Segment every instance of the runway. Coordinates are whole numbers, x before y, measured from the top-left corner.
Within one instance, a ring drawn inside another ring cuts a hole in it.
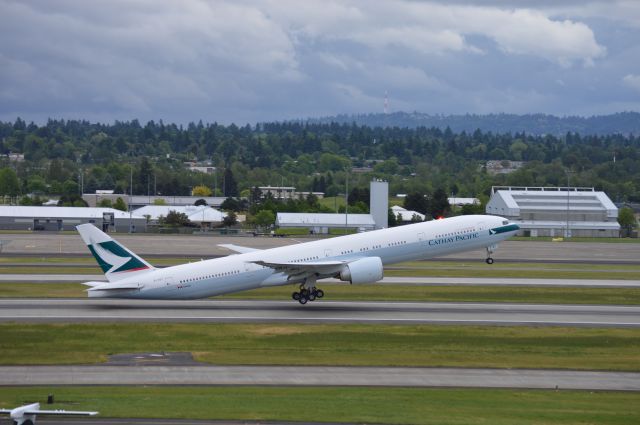
[[[232,254],[229,250],[217,245],[224,244],[235,244],[260,249],[264,249],[318,240],[310,237],[290,238],[273,238],[209,235],[170,235],[148,234],[124,234],[112,233],[111,236],[140,256],[158,256],[208,258]],[[500,244],[494,256],[497,262],[504,260],[517,261],[562,262],[616,264],[640,264],[640,243],[559,242],[529,241],[508,241]],[[40,233],[23,233],[3,235],[2,255],[55,256],[81,255],[86,256],[91,255],[78,234]],[[483,261],[486,256],[485,250],[476,250],[445,256],[440,259],[470,260]]]
[[[74,299],[1,299],[0,304],[0,322],[69,322],[84,323],[88,321],[129,322],[242,322],[347,323],[422,324],[494,325],[541,325],[607,327],[640,327],[640,306],[567,305],[497,303],[440,303],[406,302],[351,302],[317,301],[303,306],[293,301],[232,300],[173,301]]]
[[[509,388],[608,390],[640,391],[640,373],[513,369],[435,368],[395,367],[242,366],[2,366],[0,370],[0,385],[212,385],[289,386],[352,386]]]
[[[423,286],[511,286],[556,287],[588,287],[611,288],[640,288],[640,280],[602,279],[541,279],[519,278],[479,278],[457,277],[387,277],[371,285],[400,285]],[[104,275],[82,274],[0,274],[0,282],[47,283],[72,283],[92,281],[106,281]],[[319,287],[323,283],[345,283],[335,279],[325,279],[319,282]]]

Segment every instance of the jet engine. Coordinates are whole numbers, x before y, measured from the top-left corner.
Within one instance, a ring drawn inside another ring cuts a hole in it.
[[[383,265],[380,257],[366,257],[346,264],[340,272],[339,275],[340,280],[344,281],[348,281],[352,284],[359,284],[372,283],[381,280],[383,277]]]

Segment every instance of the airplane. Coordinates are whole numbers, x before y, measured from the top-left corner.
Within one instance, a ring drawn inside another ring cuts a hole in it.
[[[36,415],[76,416],[95,416],[100,412],[88,411],[77,411],[55,410],[40,410],[40,403],[32,403],[34,404],[25,405],[11,409],[0,409],[0,414],[8,414],[13,422],[14,425],[34,425],[36,421]]]
[[[237,253],[230,256],[157,269],[91,224],[77,225],[78,231],[105,274],[108,282],[86,282],[88,297],[147,299],[197,299],[260,288],[292,284],[299,285],[299,290],[292,292],[292,298],[302,304],[321,298],[326,294],[315,285],[319,279],[334,278],[356,285],[376,282],[382,279],[385,265],[401,262],[419,260],[486,247],[488,264],[495,262],[491,256],[498,243],[513,236],[520,228],[503,217],[483,215],[467,215],[425,222],[262,250],[230,244],[219,245]]]

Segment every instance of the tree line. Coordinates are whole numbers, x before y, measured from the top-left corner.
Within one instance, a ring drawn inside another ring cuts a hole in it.
[[[152,121],[142,124],[136,120],[106,124],[69,120],[50,120],[43,126],[17,119],[13,122],[0,122],[0,195],[13,196],[28,194],[69,196],[104,189],[139,195],[188,195],[195,186],[207,186],[215,196],[250,196],[252,188],[259,186],[294,186],[299,191],[325,192],[330,197],[344,192],[349,178],[349,187],[366,188],[372,178],[388,180],[391,194],[416,192],[434,194],[438,189],[449,195],[476,197],[488,196],[492,185],[533,186],[565,186],[592,186],[605,191],[615,201],[640,202],[640,171],[639,138],[632,135],[585,135],[570,133],[560,136],[536,136],[524,133],[460,132],[434,127],[375,127],[344,123],[277,122],[243,126],[197,122],[184,126]],[[524,161],[524,166],[509,174],[494,174],[485,167],[488,160]],[[210,174],[189,171],[184,164],[190,161],[206,162],[217,169]]]

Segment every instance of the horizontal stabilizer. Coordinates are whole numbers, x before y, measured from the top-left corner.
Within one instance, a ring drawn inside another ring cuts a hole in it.
[[[28,410],[23,412],[25,416],[26,415],[52,415],[75,416],[95,416],[100,413],[96,411],[77,411],[55,410]]]
[[[87,285],[90,284],[94,284],[99,282],[88,282],[84,285],[92,286],[86,291],[101,291],[120,290],[141,289],[145,286],[143,284],[134,282],[130,283],[122,283],[100,282],[100,285]]]
[[[260,251],[260,249],[245,247],[233,244],[218,244],[218,246],[222,247],[241,254],[253,252],[258,251]]]

